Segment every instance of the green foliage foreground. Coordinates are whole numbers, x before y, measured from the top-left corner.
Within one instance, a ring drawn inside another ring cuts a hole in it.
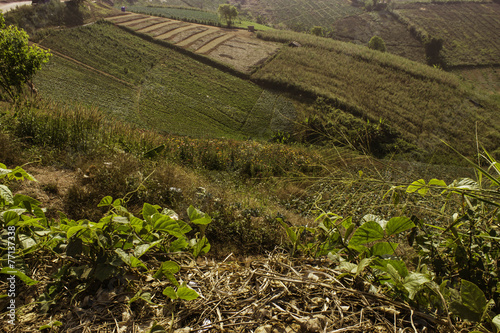
[[[58,257],[63,255],[71,259],[62,264],[53,275],[47,288],[39,300],[39,310],[45,313],[67,294],[65,290],[73,290],[71,296],[72,300],[92,286],[129,272],[150,272],[155,279],[168,280],[171,284],[162,293],[170,299],[192,300],[199,296],[196,291],[179,282],[175,275],[181,268],[174,260],[161,260],[172,253],[187,252],[195,258],[209,251],[210,245],[204,234],[207,225],[212,221],[211,217],[190,206],[187,211],[191,224],[181,221],[175,212],[156,205],[144,204],[140,216],[135,216],[124,207],[128,198],[114,200],[108,195],[98,205],[107,209],[107,213],[97,222],[86,220],[74,221],[62,214],[57,221],[47,219],[38,201],[28,196],[19,194],[14,195],[6,184],[0,184],[0,224],[2,228],[1,253],[3,257],[1,274],[15,276],[27,285],[33,285],[39,283],[29,277],[31,269],[29,259],[48,252]],[[33,180],[35,179],[21,168],[7,169],[5,165],[0,164],[0,179],[9,182],[17,180]],[[152,256],[159,259],[155,267],[148,266],[142,259]],[[129,304],[139,299],[151,302],[151,295],[138,294],[130,300]],[[191,226],[197,226],[200,232],[194,233]]]
[[[483,156],[492,173],[469,160],[477,172],[477,181],[467,178],[447,184],[442,180],[432,179],[428,182],[421,179],[404,186],[395,186],[385,195],[391,195],[395,205],[399,205],[401,191],[422,197],[439,196],[447,198],[442,212],[454,196],[459,196],[461,201],[454,214],[450,217],[447,225],[439,225],[425,217],[393,217],[389,221],[372,214],[366,215],[359,227],[349,218],[343,218],[333,213],[325,213],[319,216],[317,227],[290,227],[284,221],[280,221],[289,238],[291,253],[315,257],[328,256],[346,276],[366,282],[370,291],[385,293],[419,308],[447,317],[451,330],[455,331],[452,318],[457,318],[474,323],[477,329],[497,332],[500,328],[500,306],[498,302],[500,292],[499,267],[500,241],[498,226],[500,222],[499,208],[500,166],[486,151]],[[411,261],[409,256],[414,250],[415,258]]]

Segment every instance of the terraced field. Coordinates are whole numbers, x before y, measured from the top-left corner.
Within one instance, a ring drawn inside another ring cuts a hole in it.
[[[455,66],[494,65],[500,64],[500,4],[494,3],[462,2],[464,3],[408,4],[394,11],[408,26],[424,31],[429,35],[443,40],[443,49],[442,53],[448,65]]]
[[[359,6],[354,6],[350,0],[256,0],[250,1],[239,1],[242,5],[241,7],[253,13],[254,16],[260,15],[264,16],[267,21],[275,25],[282,25],[295,30],[308,30],[314,26],[322,26],[329,29],[334,22],[342,18],[363,13],[363,8]]]
[[[279,95],[271,93],[252,83],[206,65],[174,50],[145,40],[108,23],[99,23],[55,32],[43,40],[42,46],[52,50],[54,57],[35,77],[35,83],[42,97],[63,102],[95,106],[108,114],[144,127],[182,135],[239,138],[250,136],[268,138],[276,131],[286,129],[294,113],[294,106]]]
[[[121,15],[107,18],[107,20],[115,24],[129,28],[137,32],[149,35],[157,39],[166,41],[192,51],[196,53],[205,55],[220,62],[224,63],[244,73],[250,73],[255,67],[263,62],[278,51],[280,44],[265,42],[256,38],[253,33],[242,30],[221,28],[190,23],[169,19],[134,13],[128,13]]]

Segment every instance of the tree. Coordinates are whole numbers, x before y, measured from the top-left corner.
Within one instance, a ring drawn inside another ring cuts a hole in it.
[[[324,36],[324,32],[323,27],[319,26],[313,26],[315,27],[311,28],[311,34],[318,36]]]
[[[50,52],[43,50],[36,46],[30,46],[28,42],[28,34],[23,30],[12,25],[6,26],[3,15],[0,11],[0,93],[3,91],[11,101],[15,101],[22,93],[24,88],[28,83],[32,88],[32,79],[35,73],[41,68],[42,64],[47,62],[51,56]]]
[[[236,7],[229,4],[220,4],[218,8],[218,13],[220,18],[226,22],[228,27],[231,27],[232,23],[237,17],[239,13],[238,12]]]
[[[381,37],[377,36],[373,36],[370,40],[368,44],[368,46],[370,49],[377,50],[382,52],[386,52],[386,46],[384,41]]]

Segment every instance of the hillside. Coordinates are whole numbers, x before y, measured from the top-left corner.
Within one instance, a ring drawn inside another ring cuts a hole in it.
[[[174,50],[147,41],[124,31],[108,23],[98,23],[86,27],[54,32],[39,44],[56,51],[53,61],[40,72],[35,81],[42,96],[55,100],[96,106],[121,119],[130,121],[145,127],[186,135],[240,137],[246,136],[267,137],[274,131],[286,129],[288,120],[280,116],[293,117],[293,106],[277,94],[268,93],[256,85],[206,65]]]
[[[290,40],[297,40],[303,47],[285,47],[278,55],[251,76],[261,84],[275,85],[314,96],[322,96],[330,100],[334,107],[343,111],[376,123],[380,122],[396,130],[400,138],[418,147],[422,154],[429,156],[444,148],[440,140],[445,141],[461,150],[465,154],[472,154],[476,149],[476,138],[490,150],[497,150],[499,141],[500,125],[498,106],[494,101],[465,89],[456,76],[433,68],[363,47],[312,36],[283,31],[268,31],[259,33],[260,37],[269,40],[286,42]],[[328,115],[324,115],[323,122],[330,122]],[[330,118],[338,117],[333,109]]]

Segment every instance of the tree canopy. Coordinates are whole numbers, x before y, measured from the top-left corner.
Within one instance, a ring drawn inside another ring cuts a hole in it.
[[[377,50],[382,52],[386,52],[386,46],[384,41],[381,37],[377,36],[373,36],[370,40],[368,44],[368,47],[371,49]]]
[[[235,18],[236,19],[239,13],[238,12],[236,7],[229,4],[220,4],[218,8],[218,13],[220,18],[225,21],[228,27],[232,27],[231,26],[233,22]]]
[[[51,55],[49,51],[46,51],[36,46],[29,46],[28,35],[24,30],[20,29],[13,25],[6,26],[4,16],[0,11],[0,97],[5,94],[8,100],[14,101],[21,95],[26,84],[30,84],[35,73],[41,68],[42,64],[47,62]]]

